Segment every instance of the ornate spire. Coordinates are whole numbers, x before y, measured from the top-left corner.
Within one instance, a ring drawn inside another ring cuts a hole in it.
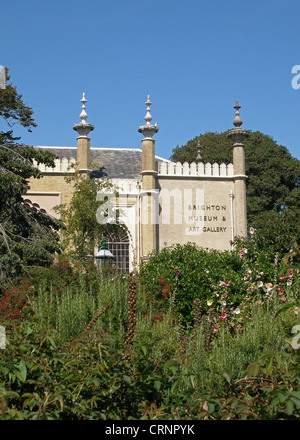
[[[146,122],[147,125],[150,125],[152,118],[151,114],[150,113],[150,107],[152,104],[152,102],[150,100],[150,95],[148,95],[147,100],[145,104],[147,105],[147,112],[144,118]]]
[[[81,122],[84,126],[86,124],[86,120],[88,116],[85,110],[86,107],[85,104],[87,101],[85,98],[85,94],[84,92],[81,100],[82,106],[82,110],[79,116],[81,118]]]
[[[152,103],[150,100],[150,95],[148,95],[147,100],[145,104],[147,105],[147,110],[146,114],[144,118],[146,122],[146,124],[138,127],[138,132],[142,133],[146,139],[152,139],[152,136],[159,131],[159,129],[156,122],[155,125],[151,125],[152,117],[150,113],[150,105],[151,107]]]
[[[236,110],[235,114],[235,118],[233,122],[233,125],[237,128],[239,128],[243,123],[242,118],[241,120],[239,110],[241,107],[238,102],[238,100],[236,100],[236,103],[234,107]]]
[[[243,123],[242,118],[241,120],[239,111],[241,107],[238,102],[238,100],[236,100],[236,105],[235,103],[234,109],[236,110],[235,114],[235,118],[233,121],[233,125],[236,127],[233,129],[231,129],[227,135],[230,139],[231,137],[235,143],[236,144],[241,144],[245,138],[249,136],[249,132],[241,128],[241,126]]]
[[[203,160],[201,154],[201,147],[200,142],[198,139],[197,149],[198,155],[197,153],[196,162],[201,162]]]
[[[87,123],[86,120],[88,116],[85,110],[86,109],[85,105],[87,101],[85,97],[85,93],[83,93],[81,101],[82,105],[82,110],[79,116],[81,120],[80,124],[75,124],[73,127],[74,130],[78,132],[80,138],[81,137],[87,137],[90,131],[94,130],[94,125]]]

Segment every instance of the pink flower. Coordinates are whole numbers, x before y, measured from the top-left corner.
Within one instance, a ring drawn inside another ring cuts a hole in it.
[[[277,294],[282,295],[284,294],[284,290],[283,289],[279,289],[279,293]]]
[[[222,310],[222,316],[221,314],[220,319],[224,320],[225,319],[226,319],[228,315],[226,313],[224,307]]]
[[[228,288],[230,286],[230,282],[228,281],[227,280],[225,284]]]
[[[283,273],[280,277],[281,280],[285,278],[285,275]]]
[[[174,270],[175,275],[180,275],[180,271],[177,269]]]

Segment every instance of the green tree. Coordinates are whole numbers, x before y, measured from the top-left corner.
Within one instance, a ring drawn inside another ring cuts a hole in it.
[[[33,160],[54,167],[54,155],[49,152],[44,152],[26,145],[14,143],[18,138],[14,138],[12,130],[5,132],[0,132],[0,188],[1,192],[0,205],[0,286],[4,285],[26,270],[29,266],[42,265],[53,259],[55,252],[59,250],[59,237],[57,232],[60,224],[37,205],[31,203],[30,199],[24,200],[24,195],[28,188],[28,181],[29,177],[41,178],[42,174],[33,164]],[[29,130],[36,125],[32,117],[33,111],[23,103],[22,96],[17,93],[15,87],[8,85],[6,89],[0,89],[0,114],[4,120],[12,126],[16,122]]]
[[[300,208],[300,161],[290,155],[286,147],[277,144],[271,137],[260,132],[255,132],[250,132],[249,138],[244,141],[245,147],[247,186],[247,207],[249,220],[253,219],[260,213],[272,211],[280,212],[285,208]],[[199,140],[201,147],[201,155],[204,162],[223,162],[227,163],[232,162],[232,141],[227,137],[228,131],[221,133],[215,133],[209,132],[196,137],[183,146],[174,148],[171,160],[175,162],[179,161],[183,163],[186,161],[190,163],[196,160],[197,154],[197,145]]]
[[[62,230],[62,245],[65,252],[72,258],[76,260],[86,260],[88,255],[93,255],[95,247],[99,247],[105,234],[111,232],[117,232],[126,229],[125,225],[118,224],[118,210],[114,212],[116,222],[112,224],[108,223],[104,224],[96,220],[97,216],[97,212],[101,205],[105,204],[103,208],[108,204],[104,195],[100,200],[97,196],[99,192],[104,193],[117,195],[113,186],[109,180],[105,178],[93,179],[81,173],[75,168],[75,172],[65,178],[66,182],[73,186],[73,193],[70,204],[62,204],[54,208],[59,213],[64,226]]]
[[[30,133],[32,128],[37,126],[33,118],[33,110],[23,102],[22,95],[18,93],[16,87],[11,84],[6,84],[6,88],[0,90],[0,116],[3,118],[10,130],[0,133],[0,143],[14,142],[15,141],[20,140],[20,137],[14,137],[12,128],[16,123],[26,128]],[[10,76],[8,74],[8,69],[6,69],[6,79],[7,83],[10,79]]]

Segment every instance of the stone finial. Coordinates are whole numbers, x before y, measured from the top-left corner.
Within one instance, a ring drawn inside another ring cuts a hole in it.
[[[152,117],[150,113],[150,107],[152,104],[152,102],[150,100],[150,95],[148,95],[147,98],[147,100],[145,104],[147,105],[147,112],[144,118],[147,124],[149,125],[151,123]]]
[[[159,129],[156,122],[155,125],[151,125],[152,117],[150,111],[150,105],[151,107],[152,103],[150,100],[150,95],[148,95],[147,100],[145,104],[147,105],[147,110],[146,114],[144,118],[146,122],[146,124],[138,127],[138,132],[142,133],[146,139],[152,139],[152,136],[159,131]]]
[[[82,106],[82,110],[79,116],[81,120],[80,124],[75,124],[73,127],[74,130],[78,132],[80,138],[81,137],[87,137],[87,136],[90,132],[94,130],[94,125],[87,123],[86,120],[88,116],[85,110],[86,106],[85,105],[87,101],[85,97],[85,93],[84,92],[81,100]]]
[[[88,116],[85,110],[86,107],[85,104],[87,101],[85,97],[85,93],[84,92],[81,100],[82,106],[82,110],[79,116],[81,120],[81,124],[86,125],[86,120]]]
[[[241,107],[238,102],[238,100],[236,100],[236,103],[234,107],[236,110],[235,114],[235,118],[233,122],[233,125],[237,128],[239,128],[243,123],[242,118],[241,120],[239,110]]]
[[[203,160],[201,154],[201,147],[200,142],[198,139],[197,150],[198,154],[197,152],[196,162],[201,162]]]
[[[240,113],[239,111],[241,107],[238,102],[238,100],[236,100],[236,105],[235,103],[234,109],[236,110],[235,114],[235,118],[233,121],[233,125],[236,127],[233,129],[231,129],[227,135],[230,139],[231,137],[235,143],[236,144],[241,144],[245,138],[249,137],[249,132],[241,128],[241,126],[243,123],[242,119],[240,117]]]

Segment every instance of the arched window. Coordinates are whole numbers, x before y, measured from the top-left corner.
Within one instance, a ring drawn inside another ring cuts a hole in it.
[[[129,238],[126,232],[118,233],[113,233],[107,234],[106,238],[108,247],[110,251],[111,251],[115,258],[115,263],[120,273],[124,273],[129,272]]]

